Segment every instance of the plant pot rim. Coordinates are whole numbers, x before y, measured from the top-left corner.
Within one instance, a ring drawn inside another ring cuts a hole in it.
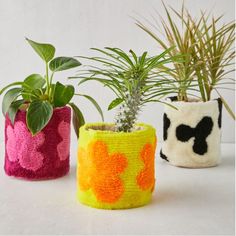
[[[70,106],[66,105],[62,107],[59,107],[53,108],[53,113],[59,111],[66,109],[71,109]],[[18,112],[25,113],[26,113],[27,110],[23,109],[19,109]]]
[[[200,105],[214,103],[218,103],[219,99],[221,102],[221,98],[219,97],[214,99],[208,100],[210,101],[205,101],[205,102],[199,99],[199,100],[195,98],[190,97],[191,100],[189,101],[181,101],[175,100],[176,98],[176,96],[172,97],[170,97],[166,98],[167,102],[172,103],[183,105]]]
[[[155,131],[155,128],[152,126],[148,124],[142,123],[137,123],[135,126],[139,128],[141,128],[131,132],[117,132],[110,130],[105,130],[93,129],[90,127],[102,127],[106,126],[109,127],[113,127],[114,125],[114,123],[104,122],[98,122],[96,123],[87,123],[80,128],[80,132],[85,132],[91,134],[97,134],[109,136],[109,135],[118,137],[120,136],[124,137],[125,136],[135,136],[138,134],[144,134],[147,132],[151,131]]]

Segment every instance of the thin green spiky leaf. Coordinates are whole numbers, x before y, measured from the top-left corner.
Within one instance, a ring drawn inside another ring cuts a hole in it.
[[[84,97],[90,101],[95,107],[99,113],[102,119],[103,122],[104,120],[104,118],[102,110],[98,103],[97,104],[96,100],[91,97],[91,96],[83,94],[74,94],[76,95]]]
[[[235,120],[236,120],[235,114],[234,113],[223,97],[222,97],[218,91],[216,90],[221,99],[224,106],[228,112],[231,117]]]

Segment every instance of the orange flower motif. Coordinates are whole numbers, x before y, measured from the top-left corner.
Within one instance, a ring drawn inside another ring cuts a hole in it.
[[[156,144],[156,139],[154,147],[153,145],[149,143],[145,144],[140,154],[140,156],[142,160],[144,163],[144,167],[137,177],[137,183],[142,190],[146,190],[151,189],[151,191],[153,191],[155,182],[154,173],[154,163]]]
[[[110,203],[114,203],[120,198],[124,191],[124,187],[122,181],[119,176],[124,170],[127,166],[127,160],[123,154],[117,153],[109,155],[107,146],[104,142],[100,141],[96,141],[89,144],[87,153],[83,148],[79,148],[78,152],[79,166],[78,171],[79,185],[81,190],[85,191],[91,188],[99,201]]]

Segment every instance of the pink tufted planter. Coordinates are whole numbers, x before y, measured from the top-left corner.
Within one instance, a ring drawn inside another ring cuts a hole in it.
[[[57,178],[66,175],[69,170],[70,133],[71,109],[65,106],[66,107],[54,109],[53,115],[47,126],[42,131],[36,135],[32,136],[26,125],[26,111],[18,111],[14,125],[12,125],[8,116],[6,116],[5,125],[5,171],[7,175],[30,180],[40,180]]]

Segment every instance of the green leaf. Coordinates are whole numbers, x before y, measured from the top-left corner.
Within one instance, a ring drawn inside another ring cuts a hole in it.
[[[73,125],[75,132],[77,136],[78,139],[79,135],[79,128],[85,124],[85,120],[83,115],[79,108],[73,103],[69,103],[70,107],[71,106],[73,110],[73,117],[72,122],[73,120]]]
[[[22,100],[18,100],[12,103],[9,108],[8,111],[8,115],[10,119],[12,124],[14,124],[15,118],[16,115],[21,105],[25,103],[25,100],[21,99]]]
[[[57,107],[62,107],[69,103],[72,98],[74,95],[74,87],[71,85],[64,85],[59,82],[57,82],[55,86],[54,97],[53,95],[54,106]]]
[[[46,82],[46,81],[41,75],[37,74],[31,74],[25,79],[22,85],[23,90],[22,95],[22,96],[25,100],[29,101],[33,100],[31,99],[36,96],[36,97],[40,96],[39,89],[42,89]]]
[[[9,90],[8,90],[6,94],[4,95],[2,103],[2,111],[5,116],[11,104],[20,94],[22,90],[21,88],[13,88]]]
[[[220,94],[217,90],[216,91],[220,97],[221,100],[224,106],[231,117],[235,120],[236,120],[236,117],[233,111],[230,107],[226,101]]]
[[[41,75],[37,74],[32,74],[28,76],[24,81],[22,85],[22,88],[29,90],[40,89],[44,86],[46,82],[44,78]]]
[[[134,68],[134,65],[132,61],[126,53],[122,50],[118,48],[115,48],[105,47],[105,49],[109,50],[115,53],[120,56],[120,58],[124,60],[126,62],[132,67]]]
[[[30,104],[27,113],[26,122],[27,120],[27,125],[29,129],[33,135],[37,134],[39,132],[47,125],[51,118],[53,113],[53,108],[51,104],[47,101],[35,100],[31,103]]]
[[[114,99],[110,104],[109,103],[108,110],[110,110],[116,107],[125,100],[121,99],[123,98],[118,98]]]
[[[76,67],[80,66],[82,64],[79,61],[73,58],[69,57],[56,57],[58,58],[54,58],[50,63],[49,66],[51,70],[52,71],[54,72],[66,70]]]
[[[7,89],[10,87],[18,85],[22,85],[23,82],[14,82],[6,86],[0,90],[0,95]]]
[[[142,67],[144,65],[147,54],[147,52],[144,52],[140,58],[139,56],[139,62]]]
[[[39,56],[46,62],[48,62],[53,59],[55,52],[55,48],[54,46],[50,44],[40,43],[33,41],[27,38],[26,39],[28,42]]]
[[[132,54],[132,55],[136,63],[138,62],[138,58],[134,51],[133,51],[131,48],[129,52]]]
[[[76,94],[74,95],[82,96],[88,99],[95,107],[99,113],[102,119],[103,122],[104,120],[104,118],[102,110],[98,103],[94,100],[91,96],[82,94]]]

